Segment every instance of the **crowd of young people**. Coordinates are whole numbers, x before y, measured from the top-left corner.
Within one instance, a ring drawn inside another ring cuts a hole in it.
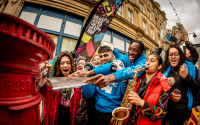
[[[176,45],[171,45],[166,52],[165,59],[163,60],[160,55],[163,45],[162,39],[160,41],[160,45],[155,51],[147,56],[145,56],[144,45],[140,40],[132,40],[128,49],[128,53],[122,56],[117,50],[112,51],[108,46],[99,47],[98,55],[94,55],[91,61],[95,67],[92,71],[84,71],[84,66],[87,61],[84,59],[79,59],[75,69],[73,59],[70,53],[66,51],[59,54],[56,64],[54,77],[76,77],[85,76],[89,78],[84,83],[93,83],[81,87],[65,89],[58,91],[53,91],[46,81],[43,77],[40,81],[45,86],[40,86],[38,90],[43,96],[43,108],[44,114],[43,121],[43,125],[109,125],[112,117],[112,112],[115,108],[120,107],[128,82],[134,76],[135,72],[138,68],[146,68],[146,70],[141,72],[138,74],[137,83],[133,91],[129,92],[127,100],[133,105],[129,117],[122,123],[127,125],[134,124],[141,125],[145,124],[156,125],[180,125],[187,124],[192,114],[192,109],[196,109],[198,101],[196,96],[200,89],[199,73],[194,64],[198,61],[198,54],[192,43],[188,42],[186,36],[183,37],[186,45],[191,52],[191,56],[187,58],[186,57],[180,47]],[[111,71],[110,68],[113,62],[114,57],[124,63],[125,68],[115,72]],[[173,78],[175,82],[173,85],[169,84],[169,77]]]

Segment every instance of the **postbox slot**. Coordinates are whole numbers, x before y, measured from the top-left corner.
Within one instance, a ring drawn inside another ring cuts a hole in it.
[[[9,22],[8,20],[6,23],[5,31],[7,32],[8,31],[11,24],[10,20]]]
[[[24,37],[25,37],[25,35],[27,28],[25,27],[22,28],[21,36]]]
[[[19,24],[16,23],[13,31],[13,34],[17,34],[17,32],[19,28]]]
[[[29,36],[29,40],[31,40],[32,42],[34,33],[31,29]]]

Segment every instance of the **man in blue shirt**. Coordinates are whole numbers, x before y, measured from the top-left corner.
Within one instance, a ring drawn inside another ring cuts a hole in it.
[[[82,91],[84,95],[87,99],[94,97],[95,99],[95,108],[96,110],[94,116],[95,114],[95,123],[92,124],[99,125],[109,125],[110,121],[112,117],[112,112],[115,108],[120,107],[120,105],[124,95],[126,89],[127,83],[119,82],[110,82],[107,87],[99,88],[91,84],[90,84],[83,86]],[[111,47],[105,46],[102,47],[101,46],[98,52],[100,57],[101,64],[104,65],[109,63],[113,61],[114,56],[110,48]],[[102,74],[107,75],[112,73],[110,70],[109,72],[105,72]]]
[[[76,72],[70,76],[88,76],[86,77],[95,76],[90,78],[89,78],[84,82],[89,83],[93,82],[93,85],[97,86],[100,88],[107,86],[112,82],[117,82],[132,79],[132,76],[134,76],[135,70],[138,68],[144,68],[147,57],[143,55],[145,54],[144,49],[144,45],[141,41],[137,40],[132,40],[130,43],[128,50],[128,54],[125,55],[118,58],[120,60],[124,63],[125,68],[116,72],[112,74],[107,75],[107,76],[101,74],[107,74],[111,72],[110,69],[110,65],[113,63],[108,63],[104,65],[99,66],[90,71],[80,71]],[[140,76],[145,72],[141,72],[137,75]],[[116,55],[116,51],[115,49],[113,53]]]

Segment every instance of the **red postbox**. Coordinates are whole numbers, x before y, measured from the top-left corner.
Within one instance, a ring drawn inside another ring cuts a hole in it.
[[[41,95],[37,92],[36,87],[36,83],[39,79],[38,75],[39,75],[40,71],[38,65],[42,62],[48,59],[52,58],[53,53],[55,49],[55,44],[51,38],[47,34],[36,27],[16,17],[2,13],[0,13],[0,125],[40,125],[39,106],[40,102],[42,99]]]

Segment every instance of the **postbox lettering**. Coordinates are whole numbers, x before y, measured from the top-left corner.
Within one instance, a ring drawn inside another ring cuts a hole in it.
[[[28,81],[22,80],[16,80],[6,79],[5,82],[5,88],[6,92],[12,92],[27,91],[31,91],[31,82],[27,80]]]
[[[21,91],[24,91],[25,87],[25,83],[22,79],[21,83],[21,87],[20,85]]]
[[[10,87],[11,87],[11,80],[10,79],[6,79],[6,86],[5,84],[6,88],[7,93],[8,92]]]
[[[31,89],[31,85],[30,81],[26,81],[27,85],[27,90],[30,91]]]
[[[16,79],[13,83],[13,88],[16,93],[18,90],[18,81]]]

